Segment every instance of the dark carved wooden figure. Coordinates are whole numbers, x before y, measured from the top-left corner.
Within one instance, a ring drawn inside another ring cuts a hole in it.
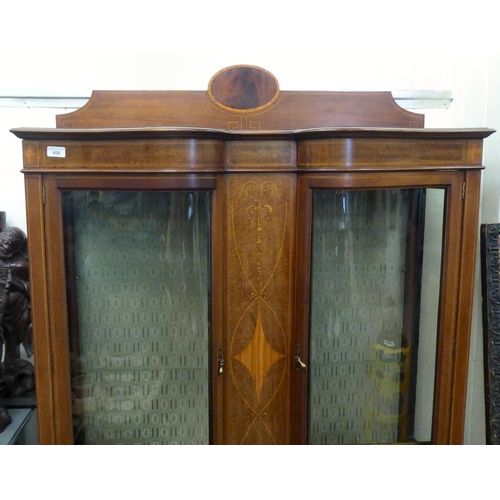
[[[498,376],[500,364],[500,229],[500,223],[481,224],[481,258],[483,309],[483,335],[484,357],[484,370],[486,430],[486,444],[495,445],[500,445],[500,377]]]
[[[21,358],[20,347],[22,343],[28,358],[33,354],[31,315],[29,284],[29,270],[26,249],[26,235],[21,229],[14,227],[5,227],[5,217],[0,217],[0,337],[0,398],[12,398],[24,396],[34,391],[34,366],[28,361]],[[0,412],[0,433],[12,421],[4,407]]]

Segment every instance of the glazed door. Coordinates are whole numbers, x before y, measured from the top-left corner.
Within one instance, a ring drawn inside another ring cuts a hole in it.
[[[299,222],[305,233],[299,244],[298,254],[297,325],[294,379],[294,439],[296,443],[324,444],[427,443],[436,442],[449,431],[439,426],[449,417],[446,401],[450,401],[454,330],[453,304],[457,297],[453,284],[458,278],[459,243],[448,230],[453,218],[460,218],[462,209],[462,174],[430,175],[400,174],[388,179],[378,179],[371,175],[351,176],[347,185],[343,177],[305,177],[300,180]],[[441,287],[444,279],[449,286]]]
[[[213,332],[213,324],[217,325],[217,314],[212,307],[213,272],[212,257],[212,237],[216,179],[101,179],[86,180],[53,178],[46,181],[48,222],[54,226],[48,241],[51,305],[55,309],[66,303],[67,315],[60,321],[55,320],[51,331],[54,361],[54,397],[57,410],[56,433],[58,443],[93,444],[206,444],[217,442],[217,345],[221,342]]]

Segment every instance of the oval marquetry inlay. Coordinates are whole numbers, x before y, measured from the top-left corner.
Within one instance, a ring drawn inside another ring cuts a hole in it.
[[[25,159],[27,164],[31,166],[37,165],[38,163],[38,149],[36,144],[29,144],[25,146]]]
[[[252,66],[232,66],[224,69],[217,73],[212,79],[209,84],[208,93],[211,99],[218,105],[233,110],[240,111],[253,111],[270,105],[276,100],[279,94],[279,85],[277,79],[270,73],[264,69]]]

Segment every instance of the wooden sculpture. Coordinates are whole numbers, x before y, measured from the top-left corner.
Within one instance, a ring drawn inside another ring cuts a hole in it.
[[[0,360],[4,360],[0,364],[0,397],[14,398],[27,395],[34,390],[34,366],[28,361],[21,358],[21,343],[26,353],[29,358],[33,353],[28,260],[26,254],[26,235],[22,230],[16,227],[5,227],[5,217],[0,217]],[[11,420],[6,409],[2,408],[0,412],[0,433],[4,430]]]

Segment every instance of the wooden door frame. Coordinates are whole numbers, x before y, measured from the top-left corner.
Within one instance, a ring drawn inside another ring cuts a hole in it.
[[[212,198],[211,237],[212,241],[211,258],[211,300],[210,309],[211,333],[210,386],[211,394],[210,442],[217,445],[222,442],[223,417],[222,410],[222,381],[217,376],[217,365],[218,359],[217,346],[222,344],[222,305],[219,296],[222,282],[220,256],[221,235],[218,228],[220,216],[220,202],[217,189],[219,182],[218,175],[199,176],[180,174],[164,175],[131,175],[127,176],[99,175],[73,176],[46,174],[35,184],[43,194],[43,222],[46,237],[44,242],[45,254],[37,259],[44,270],[43,284],[35,289],[45,291],[48,308],[44,315],[39,309],[37,296],[33,300],[33,317],[45,319],[45,329],[38,326],[37,337],[40,348],[39,359],[44,353],[53,367],[44,373],[51,373],[50,379],[42,386],[44,390],[38,392],[40,444],[73,444],[70,365],[69,358],[68,322],[61,191],[66,190],[100,190],[165,191],[206,190],[211,192]]]
[[[354,173],[301,175],[298,180],[297,221],[298,226],[296,246],[296,311],[294,344],[301,344],[302,359],[308,359],[309,353],[308,348],[310,277],[312,218],[312,191],[318,189],[359,190],[363,189],[430,188],[442,188],[446,189],[443,228],[443,240],[437,350],[432,439],[433,444],[453,444],[463,441],[463,411],[456,410],[465,406],[466,371],[455,356],[457,342],[469,344],[470,315],[459,305],[470,299],[467,289],[474,278],[467,266],[475,256],[475,250],[467,241],[467,235],[474,234],[474,222],[467,213],[467,209],[472,210],[478,199],[478,172],[392,172],[390,176],[381,176],[371,173]],[[307,372],[293,370],[292,381],[292,444],[307,444]],[[470,182],[470,189],[465,190],[466,180]],[[462,228],[462,231],[453,231],[449,228]],[[460,265],[461,257],[467,260]]]

